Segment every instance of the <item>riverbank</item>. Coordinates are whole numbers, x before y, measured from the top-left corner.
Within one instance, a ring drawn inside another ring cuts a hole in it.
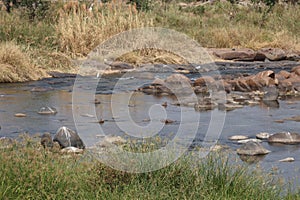
[[[89,2],[81,3],[74,1],[67,3],[60,3],[51,4],[43,14],[37,14],[34,18],[30,18],[24,10],[17,8],[13,9],[11,13],[0,11],[0,37],[1,41],[0,46],[1,55],[0,60],[0,82],[18,82],[41,79],[48,76],[47,72],[51,71],[70,72],[76,73],[76,60],[84,59],[90,51],[112,36],[121,32],[135,28],[152,27],[166,27],[184,33],[206,48],[240,48],[245,47],[257,50],[266,47],[278,48],[298,54],[300,50],[299,28],[298,19],[300,18],[299,5],[277,4],[269,11],[266,6],[259,4],[242,5],[237,3],[219,2],[193,5],[189,4],[184,4],[174,1],[170,3],[164,3],[154,0],[148,10],[139,11],[133,6],[120,1],[114,1],[103,4],[96,4],[91,8]],[[124,62],[127,61],[131,63],[142,64],[149,61],[149,51],[142,51],[142,53],[127,55],[120,59]],[[160,63],[172,64],[172,60],[177,63],[178,57],[170,59],[170,55],[162,56],[163,52],[159,52],[160,58]],[[150,63],[157,59],[150,59]],[[156,55],[155,51],[152,56]]]
[[[181,158],[169,166],[154,172],[135,174],[114,170],[98,162],[87,153],[82,154],[61,154],[58,149],[50,151],[42,147],[37,139],[23,135],[18,140],[18,142],[14,141],[10,145],[0,149],[0,173],[1,177],[0,188],[0,197],[10,199],[30,198],[41,199],[51,198],[58,199],[135,199],[139,198],[146,199],[158,199],[165,198],[180,199],[184,198],[195,199],[298,199],[300,197],[289,192],[283,190],[279,180],[273,179],[271,174],[265,174],[257,168],[251,169],[245,165],[234,163],[225,153],[219,153],[213,154],[203,159],[199,160],[194,156]],[[145,145],[141,151],[147,151],[148,147]],[[126,150],[135,151],[136,147],[131,148]]]

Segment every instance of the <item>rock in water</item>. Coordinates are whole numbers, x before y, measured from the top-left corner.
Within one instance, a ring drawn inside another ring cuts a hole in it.
[[[76,132],[66,127],[62,127],[60,128],[59,128],[54,137],[53,141],[57,141],[60,144],[61,148],[71,147],[76,147],[82,149],[86,148],[83,142],[79,136]]]
[[[272,86],[270,87],[266,87],[263,89],[264,93],[263,98],[261,98],[265,101],[276,101],[279,95],[279,91],[276,86]]]
[[[18,117],[26,117],[27,115],[23,113],[17,113],[13,116]]]
[[[50,134],[51,133],[44,133],[41,137],[41,143],[44,148],[51,148],[53,147],[53,143],[52,138]]]
[[[259,139],[255,139],[251,138],[252,139],[238,140],[237,143],[242,144],[248,143],[249,142],[253,142],[260,143],[263,141]]]
[[[263,132],[256,134],[256,138],[261,139],[268,139],[270,136],[270,134],[266,132]]]
[[[43,106],[45,107],[42,107],[39,109],[38,114],[45,115],[49,115],[58,113],[57,112],[57,110],[55,108],[47,106]]]
[[[296,133],[284,132],[280,132],[282,133],[277,133],[272,135],[268,138],[268,142],[271,143],[275,143],[292,144],[299,144],[300,142],[300,134]]]
[[[240,135],[235,135],[231,136],[227,139],[232,140],[244,140],[250,138],[248,136]]]
[[[296,160],[292,157],[289,157],[279,160],[279,162],[292,162]]]
[[[250,141],[252,142],[248,142],[244,144],[243,145],[241,148],[237,149],[237,153],[240,155],[252,155],[250,156],[259,155],[264,155],[270,153],[270,151],[264,148],[260,143],[254,142]]]

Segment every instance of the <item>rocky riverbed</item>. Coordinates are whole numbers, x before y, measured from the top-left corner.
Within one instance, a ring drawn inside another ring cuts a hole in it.
[[[50,78],[35,82],[7,84],[0,84],[0,105],[1,122],[0,137],[15,138],[20,134],[26,132],[32,135],[40,135],[49,132],[52,140],[60,127],[64,126],[77,131],[87,149],[102,139],[98,135],[119,136],[126,140],[131,139],[119,125],[124,125],[127,131],[134,125],[145,128],[153,121],[161,127],[156,135],[166,139],[172,139],[177,132],[180,126],[186,127],[184,136],[180,140],[192,140],[189,150],[196,150],[208,144],[211,149],[215,150],[228,148],[237,152],[242,160],[251,163],[260,163],[267,171],[281,174],[286,178],[296,179],[300,178],[300,172],[298,168],[300,162],[299,151],[299,112],[300,107],[299,86],[300,79],[298,63],[294,61],[283,61],[274,63],[263,62],[259,63],[241,62],[236,63],[224,62],[216,63],[218,73],[208,70],[204,70],[200,73],[192,72],[177,74],[178,71],[185,72],[183,67],[150,65],[141,72],[119,73],[99,78],[95,76],[81,77],[84,82],[79,82],[74,88],[75,76],[70,74],[51,73],[57,78]],[[221,133],[211,138],[207,137],[207,133],[215,126],[220,126]],[[166,115],[151,113],[150,111],[154,104],[165,110]],[[76,87],[80,89],[76,95],[83,98],[78,104],[74,104],[74,91]],[[196,137],[192,134],[194,125],[197,125]],[[130,113],[131,119],[121,115],[125,112]],[[95,91],[92,85],[96,79],[98,83]],[[280,137],[275,138],[277,142],[272,142],[277,133],[281,133]],[[239,135],[244,137],[233,140],[229,139]],[[258,152],[263,155],[251,156],[253,152]],[[91,98],[85,98],[91,93],[97,93]],[[113,107],[120,111],[118,115],[113,111]],[[122,83],[122,87],[116,87],[118,82]],[[278,143],[278,138],[286,141]],[[250,143],[246,143],[245,139],[251,139]],[[95,112],[90,111],[90,107],[94,108]],[[74,123],[74,112],[77,117]],[[132,97],[127,101],[129,93]],[[250,149],[251,153],[244,153]],[[111,104],[113,99],[116,104]],[[218,123],[211,123],[217,120]],[[182,120],[183,115],[186,120]]]

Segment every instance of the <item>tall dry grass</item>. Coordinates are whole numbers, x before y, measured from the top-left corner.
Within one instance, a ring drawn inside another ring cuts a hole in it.
[[[122,1],[113,1],[107,4],[95,3],[92,10],[85,4],[76,3],[76,0],[75,2],[67,4],[59,11],[59,16],[56,24],[55,25],[56,34],[59,50],[73,56],[86,56],[90,51],[110,37],[121,32],[132,29],[153,25],[151,18],[146,18],[144,13],[139,13],[133,5],[127,5]]]
[[[208,4],[203,6],[186,9],[180,9],[179,5],[171,4],[169,5],[165,12],[155,11],[156,15],[155,25],[167,27],[185,33],[198,42],[204,47],[222,48],[225,47],[231,48],[236,47],[246,47],[256,49],[264,47],[276,47],[284,49],[300,51],[300,37],[299,33],[300,29],[300,5],[290,5],[286,4],[282,5],[278,4],[273,9],[264,19],[264,8],[259,9],[255,6],[240,6],[226,2],[217,2],[212,5]],[[201,12],[195,13],[199,8]]]
[[[45,75],[44,71],[37,67],[28,54],[19,46],[12,42],[3,42],[5,43],[0,43],[0,82],[20,82],[32,80],[36,80],[40,78],[45,76]]]

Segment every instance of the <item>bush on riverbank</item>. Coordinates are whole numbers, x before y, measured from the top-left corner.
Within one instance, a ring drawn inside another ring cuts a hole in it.
[[[236,163],[229,163],[227,156],[214,154],[202,160],[198,160],[186,158],[182,158],[169,166],[154,172],[137,174],[133,174],[114,170],[92,159],[88,154],[80,155],[63,155],[54,150],[51,152],[42,148],[39,142],[25,136],[20,142],[14,143],[8,148],[0,149],[0,199],[121,199],[222,199],[279,199],[280,185],[273,181],[261,172],[251,170]],[[286,197],[295,199],[297,196],[290,195]]]
[[[246,47],[257,49],[264,47],[276,47],[288,50],[300,51],[300,21],[300,5],[282,4],[276,4],[270,11],[265,5],[255,4],[244,6],[235,3],[223,2],[216,2],[212,4],[196,5],[185,7],[174,1],[148,1],[152,3],[146,9],[138,11],[136,7],[123,1],[111,1],[99,4],[95,1],[93,7],[90,1],[72,1],[68,2],[58,1],[47,6],[47,12],[43,12],[44,18],[34,17],[24,17],[24,12],[20,7],[12,9],[11,13],[0,11],[0,42],[13,41],[18,45],[23,45],[29,53],[33,55],[34,62],[41,68],[48,70],[58,69],[62,71],[69,71],[74,65],[70,60],[85,56],[93,49],[101,43],[116,34],[131,29],[152,26],[164,27],[177,30],[186,34],[200,43],[203,47],[214,47],[218,48],[225,47]]]

